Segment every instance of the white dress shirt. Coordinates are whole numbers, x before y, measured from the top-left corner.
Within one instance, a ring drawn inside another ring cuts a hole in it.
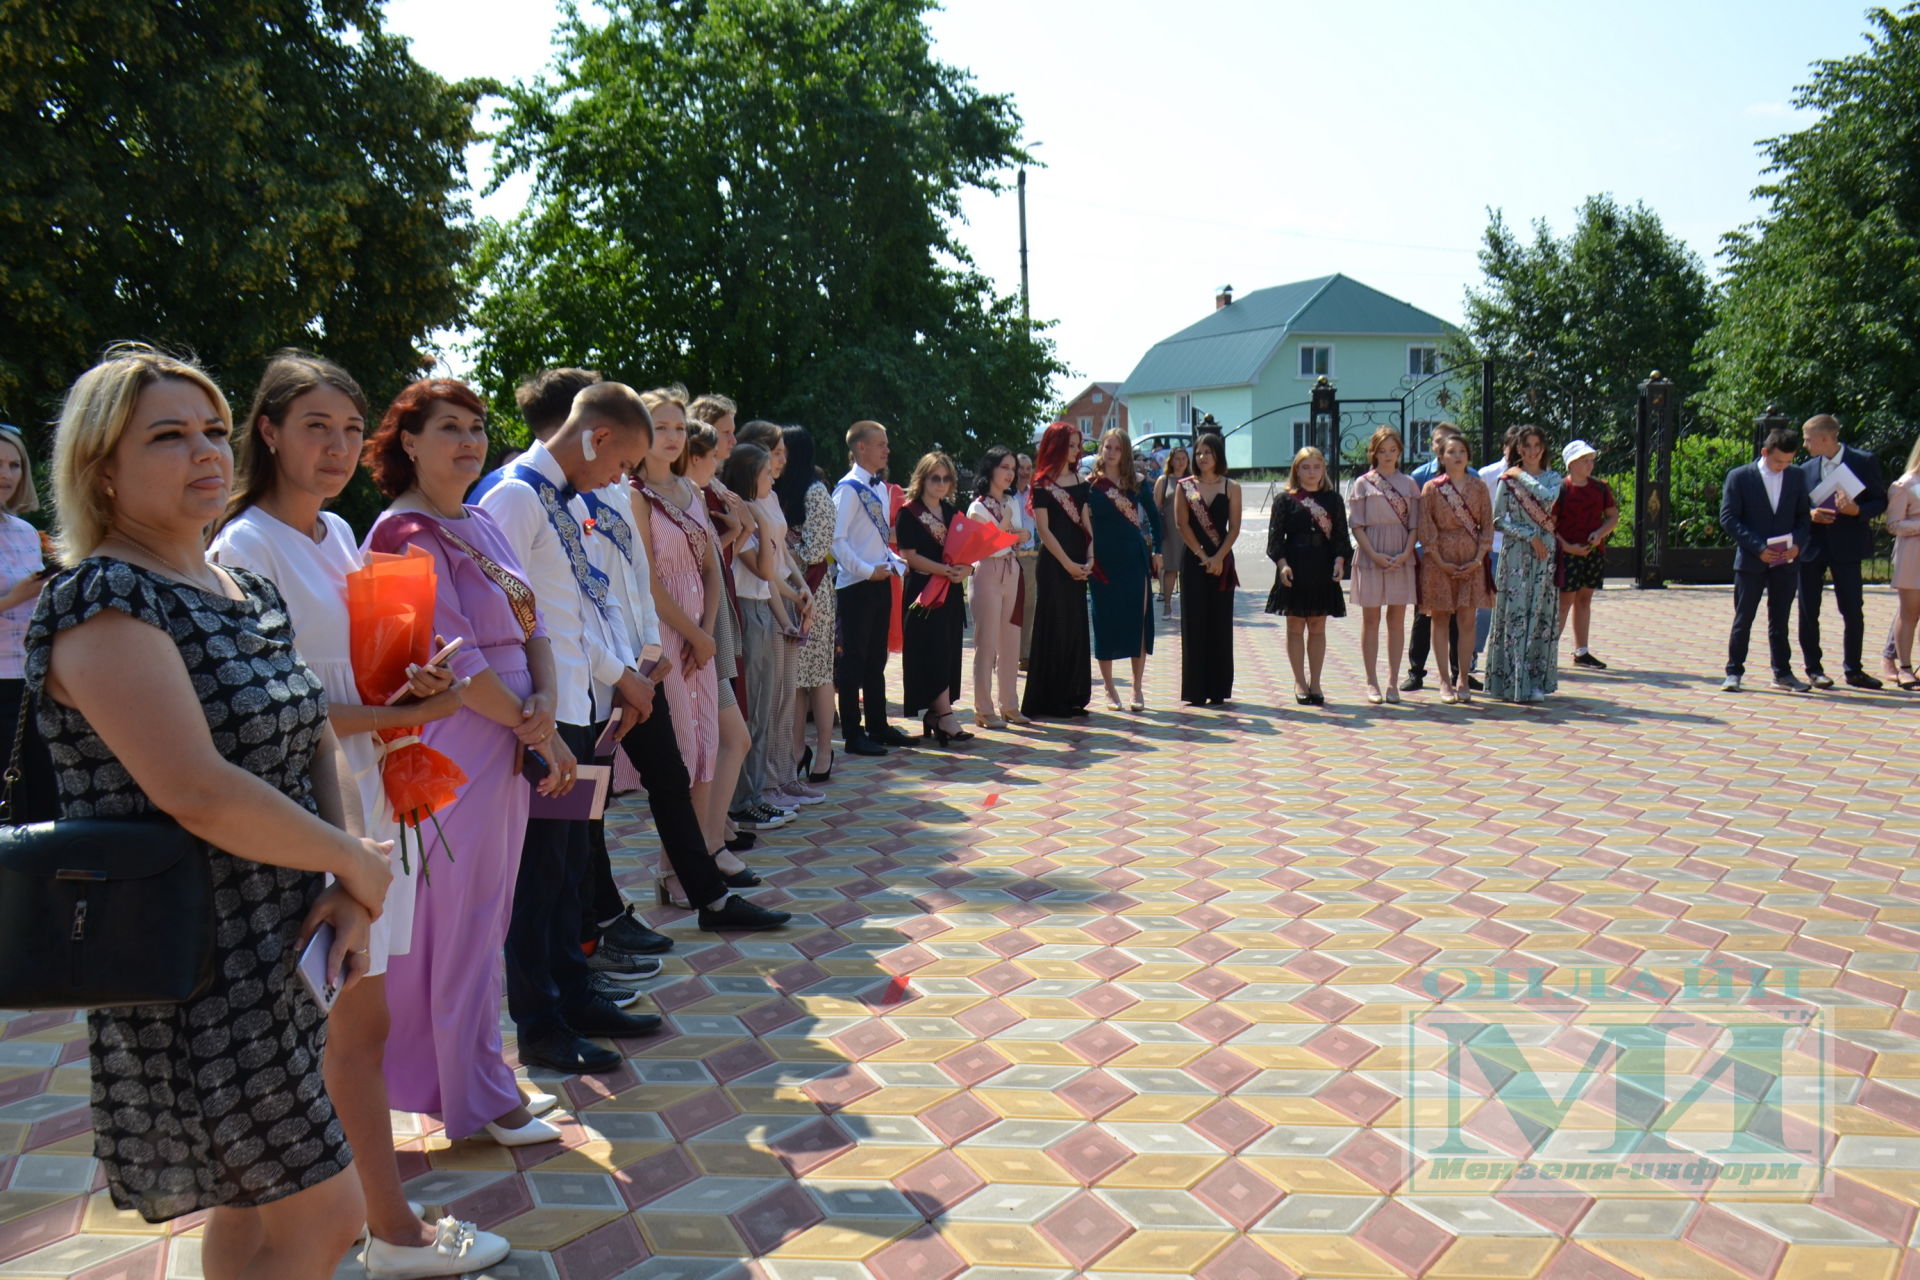
[[[645,545],[639,534],[631,501],[632,489],[626,483],[616,482],[595,492],[595,497],[624,519],[631,531],[631,561],[612,540],[597,530],[585,539],[590,561],[608,575],[612,594],[619,602],[628,627],[627,644],[636,659],[646,645],[660,643],[660,623],[652,597],[650,568]]]
[[[1490,498],[1497,493],[1497,487],[1508,466],[1503,455],[1500,459],[1479,468],[1478,475],[1487,487]],[[1494,529],[1491,550],[1491,554],[1498,555],[1502,549],[1503,535],[1496,522]]]
[[[1776,470],[1769,466],[1764,458],[1758,463],[1758,469],[1772,510],[1777,512],[1780,504],[1784,478],[1784,469]]]
[[[483,496],[480,505],[494,518],[514,550],[545,620],[556,673],[556,720],[579,727],[594,724],[611,706],[609,689],[631,664],[627,623],[616,592],[610,588],[608,606],[604,616],[578,584],[558,534],[551,522],[536,490],[510,473]],[[536,442],[516,461],[534,469],[564,490],[569,485],[563,470],[543,443]],[[567,508],[584,529],[589,512],[576,495]]]
[[[905,575],[906,563],[891,550],[885,537],[868,514],[864,503],[854,489],[856,485],[873,494],[884,518],[887,512],[890,498],[888,487],[870,472],[856,464],[835,488],[833,496],[836,516],[835,532],[832,549],[836,561],[835,584],[837,588],[852,586],[869,578],[876,567],[885,566],[892,574]]]

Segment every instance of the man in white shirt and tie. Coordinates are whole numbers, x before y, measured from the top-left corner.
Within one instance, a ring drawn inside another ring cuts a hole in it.
[[[549,630],[555,668],[557,733],[576,759],[551,762],[564,779],[592,752],[594,721],[602,719],[614,695],[632,705],[651,705],[655,689],[632,668],[626,621],[604,572],[592,565],[585,549],[587,510],[578,493],[608,486],[640,464],[650,441],[650,420],[636,393],[622,384],[601,382],[578,392],[564,426],[517,459],[481,502],[511,544]],[[616,1070],[623,1058],[584,1037],[649,1035],[662,1025],[658,1015],[629,1015],[595,992],[580,935],[590,871],[590,834],[587,822],[536,818],[528,822],[505,948],[509,1013],[517,1025],[521,1061],[569,1073]],[[596,685],[603,705],[596,714]]]
[[[1751,628],[1764,599],[1768,610],[1769,655],[1773,671],[1773,688],[1802,693],[1811,687],[1791,672],[1788,628],[1798,585],[1797,560],[1806,544],[1811,527],[1809,489],[1804,472],[1790,464],[1801,443],[1797,432],[1780,427],[1768,433],[1758,460],[1732,469],[1725,479],[1720,517],[1721,525],[1736,541],[1734,600],[1735,612],[1723,691],[1740,691]]]
[[[851,426],[846,440],[853,465],[833,491],[836,516],[833,550],[841,650],[835,673],[846,750],[855,755],[884,756],[889,746],[909,746],[913,740],[887,723],[885,670],[892,599],[891,577],[904,574],[905,562],[890,548],[889,491],[878,475],[889,459],[887,428],[876,422],[863,420]]]

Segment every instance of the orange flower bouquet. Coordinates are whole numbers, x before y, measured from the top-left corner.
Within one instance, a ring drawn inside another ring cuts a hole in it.
[[[416,546],[403,555],[368,553],[365,567],[347,576],[350,649],[356,686],[364,705],[379,707],[408,682],[407,666],[424,663],[432,656],[437,582],[431,555]],[[425,844],[419,829],[423,820],[432,822],[450,861],[452,857],[434,814],[451,803],[468,778],[453,760],[422,743],[419,726],[378,730],[381,749],[380,768],[385,795],[400,825],[399,840],[403,872],[410,872],[407,832],[411,827],[424,879],[427,873]]]

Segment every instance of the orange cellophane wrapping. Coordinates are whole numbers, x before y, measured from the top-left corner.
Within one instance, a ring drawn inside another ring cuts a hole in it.
[[[407,665],[425,663],[433,654],[436,578],[432,556],[416,546],[403,555],[368,552],[366,566],[347,576],[350,648],[356,686],[365,706],[383,707],[391,693],[408,682]],[[430,815],[452,803],[468,778],[448,756],[417,742],[385,752],[380,766],[384,789],[395,815],[404,825],[416,827]],[[380,729],[377,736],[386,744],[419,734],[419,726]]]

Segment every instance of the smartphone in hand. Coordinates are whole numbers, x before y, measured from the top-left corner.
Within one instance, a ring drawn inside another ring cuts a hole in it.
[[[330,923],[322,923],[318,927],[300,956],[298,971],[314,1000],[323,1013],[330,1012],[339,991],[339,975],[327,972],[335,937],[335,930]]]

